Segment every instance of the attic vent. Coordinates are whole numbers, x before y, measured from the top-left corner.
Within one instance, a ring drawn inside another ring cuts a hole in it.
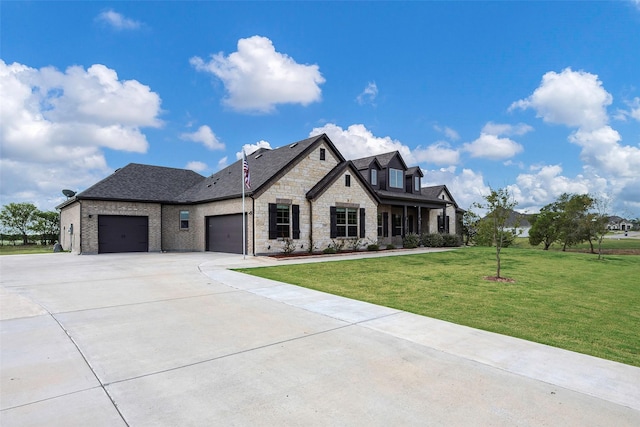
[[[257,159],[261,157],[263,155],[261,154],[257,154],[259,155],[255,156],[255,159]]]
[[[294,143],[290,145],[289,148],[293,148],[297,146],[298,144],[299,143]]]

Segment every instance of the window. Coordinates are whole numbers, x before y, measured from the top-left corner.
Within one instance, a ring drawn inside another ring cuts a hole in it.
[[[290,237],[290,214],[289,205],[284,205],[278,204],[277,207],[276,221],[277,229],[277,238],[286,238]]]
[[[383,236],[383,217],[382,213],[378,213],[377,216],[377,235],[379,236]]]
[[[323,161],[326,159],[326,152],[324,148],[320,148],[320,160]]]
[[[370,174],[370,181],[371,185],[377,185],[378,178],[377,177],[377,170],[375,169],[371,169]]]
[[[389,170],[389,183],[390,187],[395,188],[404,188],[404,181],[403,172],[404,171],[391,168]]]
[[[189,211],[180,211],[179,215],[180,221],[180,229],[189,229]]]
[[[415,177],[414,178],[414,189],[416,192],[420,192],[420,178],[421,177],[417,176]]]
[[[351,185],[351,179],[350,175],[346,174],[348,175],[345,175],[345,185],[346,187],[350,187]]]
[[[336,208],[336,213],[337,237],[358,237],[357,228],[357,209],[349,208]]]
[[[269,203],[269,239],[287,238],[300,239],[300,206],[298,205],[281,202],[279,203]]]

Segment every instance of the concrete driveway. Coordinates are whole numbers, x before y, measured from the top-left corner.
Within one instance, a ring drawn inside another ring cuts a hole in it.
[[[1,290],[0,299],[0,426],[74,426],[347,425],[436,425],[513,426],[564,425],[640,426],[640,369],[634,367],[309,290],[230,271],[228,267],[278,264],[270,259],[211,253],[153,254],[86,255],[54,254],[0,257]]]

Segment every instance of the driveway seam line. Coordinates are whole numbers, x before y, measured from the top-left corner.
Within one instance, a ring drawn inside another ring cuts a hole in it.
[[[114,408],[117,412],[120,417],[127,427],[129,427],[129,424],[120,410],[114,399],[110,394],[90,363],[85,355],[82,351],[79,346],[69,332],[63,325],[56,317],[53,313],[49,313],[53,320],[57,323],[67,336],[83,359],[86,364],[98,382],[99,386],[105,393],[111,402]]]

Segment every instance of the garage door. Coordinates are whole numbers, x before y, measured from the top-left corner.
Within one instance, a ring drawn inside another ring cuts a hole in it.
[[[207,234],[206,245],[208,251],[232,253],[243,253],[242,236],[242,214],[235,214],[231,215],[224,215],[207,217],[206,221],[207,229]]]
[[[98,218],[98,233],[99,253],[141,252],[148,252],[148,216],[122,216],[100,215]]]

